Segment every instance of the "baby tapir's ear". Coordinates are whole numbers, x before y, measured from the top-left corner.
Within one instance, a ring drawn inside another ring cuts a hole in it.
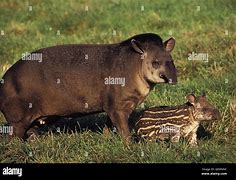
[[[186,97],[189,103],[191,103],[193,106],[195,103],[196,98],[194,94],[188,94],[190,95],[186,95],[188,96]]]
[[[132,39],[131,42],[132,47],[137,53],[142,54],[144,53],[144,51],[141,47],[140,43],[134,39]]]
[[[167,40],[164,42],[164,47],[167,52],[171,52],[174,48],[175,44],[175,39],[173,38],[171,38]]]

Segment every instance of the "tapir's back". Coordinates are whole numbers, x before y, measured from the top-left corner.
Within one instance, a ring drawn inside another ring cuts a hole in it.
[[[76,88],[76,82],[78,86],[84,87],[92,83],[95,85],[96,82],[104,81],[104,77],[100,76],[103,74],[109,74],[110,69],[113,64],[113,59],[108,57],[112,54],[114,54],[113,50],[115,45],[111,44],[112,45],[64,45],[56,46],[45,48],[35,51],[31,53],[25,53],[22,58],[18,61],[7,71],[3,77],[4,81],[4,85],[1,85],[7,87],[9,83],[18,87],[14,88],[19,91],[23,90],[25,86],[29,86],[33,89],[42,85],[47,85],[43,88],[51,87],[52,88],[56,85],[64,83],[64,87],[72,83]]]
[[[114,45],[63,45],[59,46],[50,47],[38,50],[29,54],[18,61],[3,75],[4,83],[0,85],[0,95],[1,103],[5,103],[6,98],[9,97],[19,96],[20,98],[24,99],[35,106],[42,106],[43,110],[53,115],[58,113],[59,111],[66,115],[80,110],[81,112],[94,111],[102,111],[102,107],[100,103],[100,93],[104,88],[104,76],[108,76],[110,70],[114,60],[109,57],[113,51]],[[31,99],[37,99],[33,103]],[[66,107],[70,104],[70,110]],[[56,110],[52,110],[53,107]]]
[[[137,134],[143,137],[150,139],[166,139],[170,138],[169,136],[173,135],[173,136],[180,132],[180,128],[185,127],[183,126],[188,126],[190,122],[189,119],[189,105],[185,104],[180,106],[162,107],[156,107],[150,108],[144,111],[144,112],[136,124],[136,130]]]

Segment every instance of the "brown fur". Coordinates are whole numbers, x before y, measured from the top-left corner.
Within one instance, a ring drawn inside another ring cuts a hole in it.
[[[156,107],[145,110],[143,114],[137,122],[136,125],[136,131],[138,135],[152,141],[161,140],[170,140],[174,142],[178,142],[181,136],[187,138],[190,144],[197,144],[197,135],[196,133],[201,121],[208,120],[215,120],[220,118],[220,114],[218,110],[212,105],[208,102],[205,96],[196,97],[193,95],[187,95],[188,102],[183,105],[179,106],[171,107]]]
[[[7,71],[3,77],[5,83],[0,85],[0,108],[6,119],[14,127],[14,136],[23,137],[28,130],[33,122],[46,117],[69,116],[79,116],[83,114],[87,114],[101,112],[106,112],[123,137],[129,137],[128,118],[137,105],[142,102],[156,83],[177,83],[177,77],[176,70],[171,57],[170,53],[174,46],[174,39],[170,39],[163,43],[161,38],[155,34],[150,33],[137,35],[120,43],[100,45],[64,45],[45,48],[36,51],[33,53],[42,53],[42,62],[19,60]],[[125,78],[125,86],[115,85],[108,85],[103,82],[108,76]]]

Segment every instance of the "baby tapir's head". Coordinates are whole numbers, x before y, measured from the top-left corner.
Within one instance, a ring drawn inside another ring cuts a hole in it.
[[[142,72],[145,79],[150,82],[155,83],[168,83],[173,84],[177,83],[177,71],[174,64],[171,54],[171,52],[174,48],[175,44],[175,39],[171,38],[167,40],[164,43],[162,40],[158,35],[150,33],[146,33],[148,34],[143,34],[132,37],[131,40],[132,47],[137,53],[141,54],[142,64]]]
[[[220,119],[221,118],[219,110],[211,104],[208,101],[205,94],[201,96],[197,97],[194,96],[196,95],[190,94],[187,97],[188,101],[193,107],[193,115],[196,121],[214,120]]]

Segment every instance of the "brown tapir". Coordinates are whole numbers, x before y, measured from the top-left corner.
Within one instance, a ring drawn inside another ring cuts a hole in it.
[[[158,35],[151,33],[137,35],[119,43],[99,45],[86,45],[82,44],[74,45],[62,45],[44,48],[24,56],[11,67],[4,75],[0,84],[0,110],[4,115],[9,124],[13,126],[13,134],[21,138],[33,132],[31,126],[33,122],[41,120],[48,117],[72,116],[89,113],[106,112],[110,118],[113,124],[124,138],[128,138],[130,134],[128,126],[128,118],[137,105],[142,102],[156,83],[168,83],[173,84],[177,82],[177,73],[170,53],[175,46],[175,40],[172,38],[164,42]]]

